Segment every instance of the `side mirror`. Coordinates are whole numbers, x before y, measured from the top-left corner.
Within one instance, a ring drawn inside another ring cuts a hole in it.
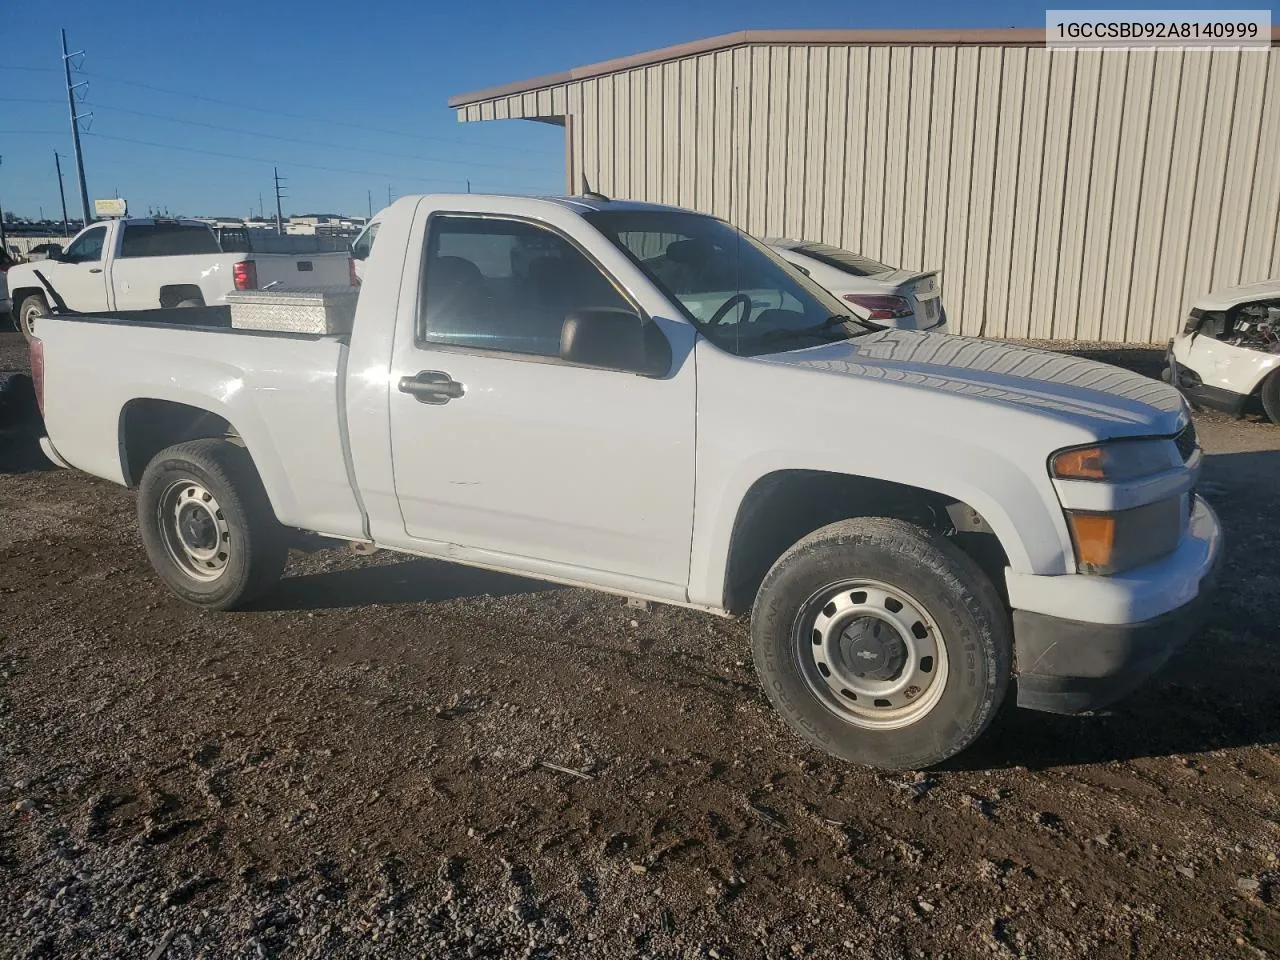
[[[631,311],[614,308],[591,308],[572,311],[563,322],[560,343],[560,359],[583,365],[633,373],[651,377],[662,377],[668,373],[672,360],[671,346],[653,321],[647,322]]]

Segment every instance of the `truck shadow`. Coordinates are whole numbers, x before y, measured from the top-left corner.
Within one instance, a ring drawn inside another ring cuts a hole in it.
[[[1168,665],[1135,694],[1099,715],[1065,717],[1006,709],[979,742],[946,765],[951,769],[994,769],[1018,766],[1035,769],[1173,755],[1280,742],[1280,556],[1275,545],[1280,534],[1280,449],[1206,456],[1201,485],[1223,523],[1226,549],[1217,595],[1206,628],[1175,655]]]
[[[502,596],[561,589],[554,584],[428,559],[409,559],[400,561],[284,578],[272,593],[253,606],[258,610],[289,611],[347,608],[373,605],[390,605],[443,602],[481,596]]]
[[[0,372],[0,475],[23,473],[52,469],[54,465],[45,457],[39,446],[39,440],[44,432],[31,377],[26,372]]]

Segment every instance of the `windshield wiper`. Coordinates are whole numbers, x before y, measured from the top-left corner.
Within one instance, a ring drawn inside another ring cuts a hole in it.
[[[820,337],[829,330],[835,327],[844,325],[854,319],[848,314],[836,314],[817,324],[805,327],[793,329],[780,328],[763,333],[759,338],[763,343],[798,336],[807,336]]]

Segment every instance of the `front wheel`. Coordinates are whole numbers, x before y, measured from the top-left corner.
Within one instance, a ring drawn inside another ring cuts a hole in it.
[[[765,577],[752,612],[752,647],[757,671],[768,695],[788,725],[806,741],[841,759],[884,769],[920,769],[940,762],[966,748],[986,729],[1005,696],[1011,674],[1012,638],[1008,615],[994,587],[975,562],[950,542],[908,522],[883,518],[858,518],[831,524],[807,536],[783,554]]]
[[[1271,373],[1263,383],[1260,392],[1260,401],[1266,414],[1273,424],[1280,425],[1280,369]]]
[[[33,338],[33,323],[37,318],[50,315],[50,308],[44,296],[39,294],[32,294],[24,298],[18,306],[16,315],[18,328],[28,342]]]
[[[288,548],[284,532],[277,520],[247,450],[226,440],[204,439],[177,444],[162,451],[147,466],[138,489],[138,522],[147,555],[159,576],[179,597],[200,608],[223,610],[243,606],[273,587],[284,569]]]

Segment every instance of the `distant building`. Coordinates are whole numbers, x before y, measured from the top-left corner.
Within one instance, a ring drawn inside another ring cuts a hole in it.
[[[291,216],[285,224],[285,232],[290,235],[331,236],[354,236],[363,228],[364,218],[350,218],[337,214],[306,214]]]
[[[1191,304],[1213,288],[1280,276],[1280,28],[1273,28],[1270,49],[1047,49],[1044,30],[821,30],[743,31],[455,96],[448,103],[466,123],[520,118],[565,127],[567,190],[677,205],[722,216],[754,235],[824,241],[902,268],[939,270],[952,331],[994,337],[1164,342],[1180,328]]]

